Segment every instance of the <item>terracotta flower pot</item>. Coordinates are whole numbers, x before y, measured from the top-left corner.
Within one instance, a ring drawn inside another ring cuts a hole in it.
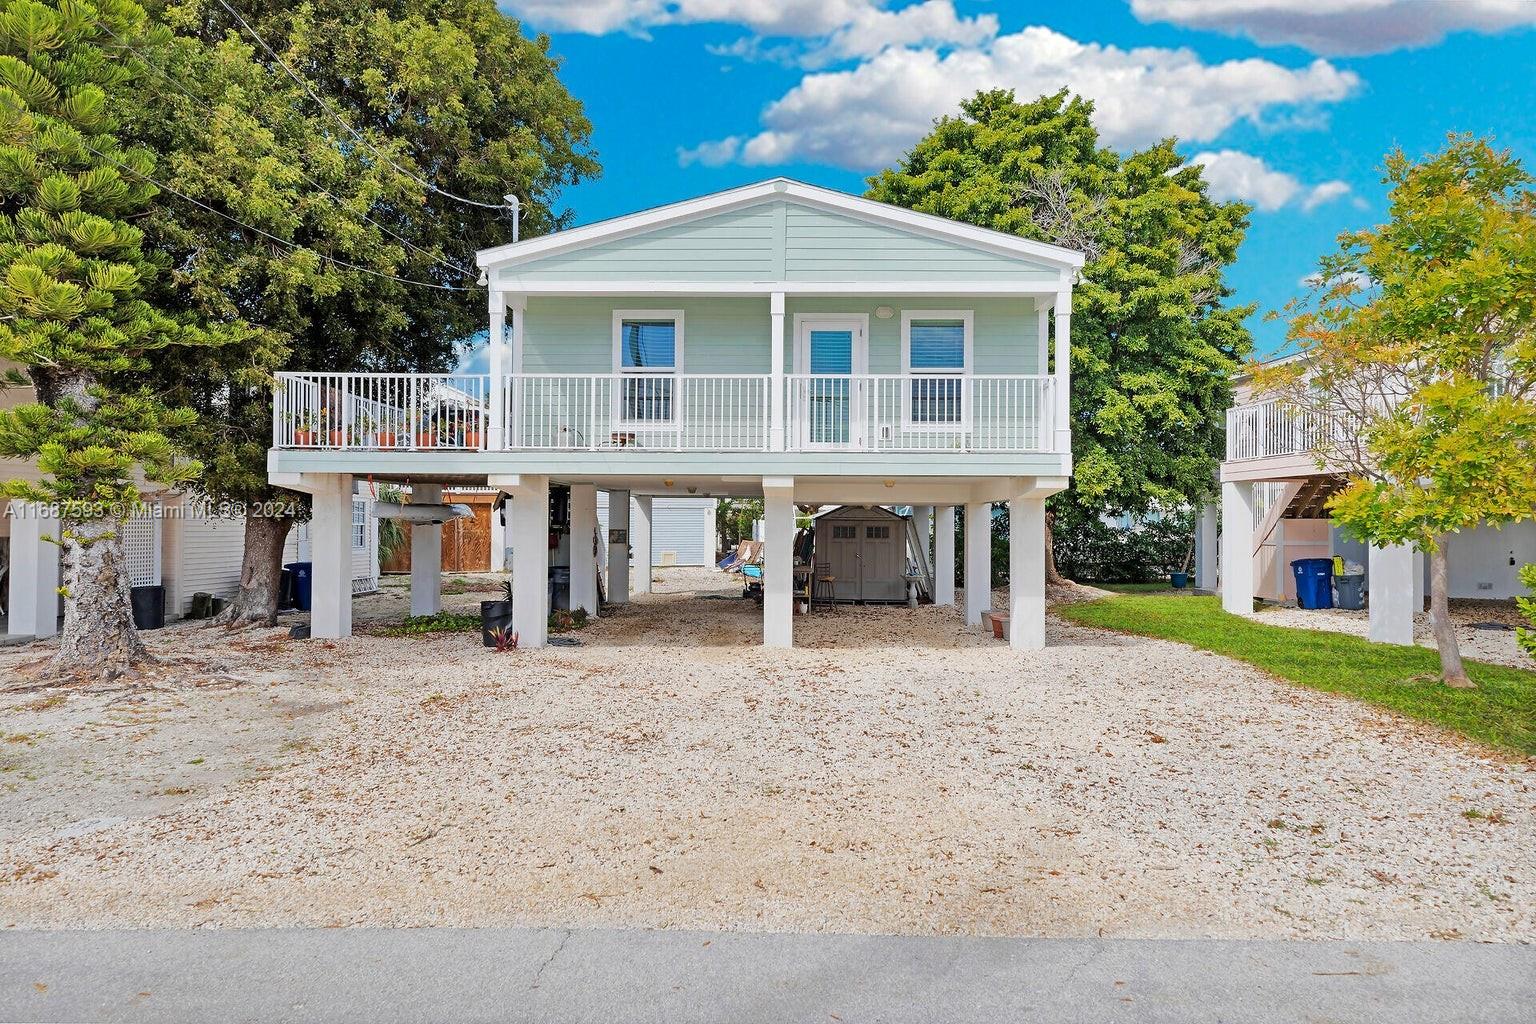
[[[385,448],[392,448],[396,446],[397,440],[397,436],[395,432],[391,431],[380,431],[377,436],[377,441],[378,447]]]
[[[466,448],[477,449],[480,447],[481,435],[479,431],[475,430],[466,430],[464,434],[464,439],[463,443]]]
[[[1007,613],[996,613],[994,612],[991,617],[992,628],[994,637],[999,640],[1006,639],[1007,624],[1008,618]]]
[[[421,430],[416,432],[415,437],[417,447],[435,447],[435,439],[433,433],[428,430]]]
[[[329,442],[332,447],[343,447],[347,442],[347,432],[343,429],[333,429],[329,431]]]
[[[293,433],[294,444],[298,446],[312,446],[315,442],[315,432],[311,429],[296,429]]]

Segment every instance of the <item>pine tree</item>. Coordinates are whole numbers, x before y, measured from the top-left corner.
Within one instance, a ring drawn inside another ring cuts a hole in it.
[[[150,353],[175,345],[213,343],[220,334],[180,324],[144,299],[145,287],[159,270],[145,252],[141,232],[128,221],[143,212],[154,198],[152,154],[118,139],[120,111],[131,101],[132,73],[106,49],[110,37],[142,38],[153,33],[140,7],[126,0],[43,3],[32,0],[0,0],[0,361],[11,365],[9,385],[31,385],[37,400],[0,412],[0,456],[36,461],[42,480],[4,483],[5,496],[38,503],[58,515],[66,618],[53,668],[55,672],[118,675],[148,657],[133,625],[123,539],[126,520],[139,504],[139,479],[175,485],[196,476],[199,464],[182,457],[170,437],[191,423],[191,411],[167,408],[146,390],[114,385],[126,375],[145,367]]]

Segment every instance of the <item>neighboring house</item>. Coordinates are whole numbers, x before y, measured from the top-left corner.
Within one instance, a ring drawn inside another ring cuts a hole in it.
[[[570,535],[587,537],[598,529],[598,491],[610,495],[608,598],[628,600],[630,551],[661,498],[763,497],[765,505],[764,643],[778,647],[792,643],[792,545],[797,505],[930,505],[938,510],[937,601],[953,604],[955,508],[980,521],[996,501],[1011,502],[1012,643],[1024,648],[1044,645],[1044,500],[1066,487],[1071,472],[1068,357],[1071,295],[1081,253],[790,181],[777,179],[480,252],[490,289],[489,374],[282,374],[276,397],[269,479],[315,495],[315,636],[350,634],[349,563],[342,553],[355,477],[426,488],[488,485],[509,495],[515,627],[525,647],[545,644],[551,570],[551,487],[569,488]],[[968,531],[966,617],[976,623],[990,602],[990,531]],[[572,546],[572,601],[596,612],[596,567],[580,544]],[[413,572],[413,611],[439,607],[435,572]],[[413,534],[413,568],[440,564],[424,528]]]
[[[372,513],[373,497],[365,483],[357,482],[350,503],[347,555],[347,562],[350,574],[350,591],[354,596],[378,591],[381,573],[378,546],[378,520]],[[300,523],[291,530],[285,543],[283,563],[313,561],[314,555],[309,523]]]
[[[1371,640],[1411,644],[1413,615],[1423,609],[1428,586],[1426,558],[1408,546],[1373,548],[1349,536],[1327,516],[1326,501],[1347,482],[1339,467],[1318,466],[1314,441],[1321,426],[1284,408],[1281,402],[1255,397],[1247,374],[1237,377],[1233,408],[1227,412],[1227,454],[1221,468],[1220,544],[1221,586],[1226,610],[1249,614],[1253,596],[1277,602],[1296,599],[1290,564],[1294,559],[1340,555],[1367,568]],[[1526,592],[1518,579],[1519,566],[1536,561],[1536,522],[1529,521],[1497,529],[1485,526],[1456,533],[1447,543],[1451,598],[1506,600]],[[1199,586],[1215,589],[1217,511],[1211,506],[1202,520]]]
[[[175,619],[188,614],[194,593],[203,592],[227,599],[238,591],[243,554],[244,518],[210,515],[201,500],[147,483],[141,493],[145,508],[128,522],[124,537],[131,586],[164,586],[166,618]],[[0,498],[0,564],[3,568],[3,630],[11,637],[44,637],[56,634],[62,605],[56,519],[37,515],[33,506]],[[34,463],[0,459],[0,479],[38,479]],[[0,408],[34,401],[31,388],[0,390]],[[370,527],[376,550],[376,525]],[[362,573],[377,579],[377,570]]]

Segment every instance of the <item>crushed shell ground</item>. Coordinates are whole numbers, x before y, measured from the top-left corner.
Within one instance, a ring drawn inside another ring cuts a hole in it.
[[[48,653],[38,644],[0,653],[0,927],[558,925],[925,934],[1409,938],[1528,941],[1536,937],[1536,792],[1534,766],[1357,702],[1291,687],[1232,661],[1168,643],[1049,623],[1047,650],[1015,653],[943,608],[874,607],[797,618],[794,651],[760,649],[760,611],[728,577],[703,570],[659,569],[657,590],[578,633],[581,646],[496,654],[470,633],[399,638],[363,634],[341,642],[289,640],[286,628],[234,634],[183,623],[148,636],[153,649],[176,668],[147,692],[27,689],[23,667]],[[397,580],[356,607],[364,626],[405,615],[404,584]],[[444,603],[466,610],[490,595],[469,579]]]

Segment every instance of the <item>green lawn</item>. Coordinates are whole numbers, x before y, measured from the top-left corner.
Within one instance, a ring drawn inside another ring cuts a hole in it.
[[[1426,648],[1373,644],[1359,638],[1335,633],[1270,626],[1221,611],[1218,598],[1154,593],[1128,593],[1092,602],[1058,607],[1056,613],[1069,621],[1119,632],[1172,640],[1244,661],[1283,679],[1317,690],[1346,694],[1455,731],[1487,744],[1536,756],[1536,672],[1474,662],[1467,663],[1477,689],[1456,691],[1430,679],[1438,670],[1438,655]]]

